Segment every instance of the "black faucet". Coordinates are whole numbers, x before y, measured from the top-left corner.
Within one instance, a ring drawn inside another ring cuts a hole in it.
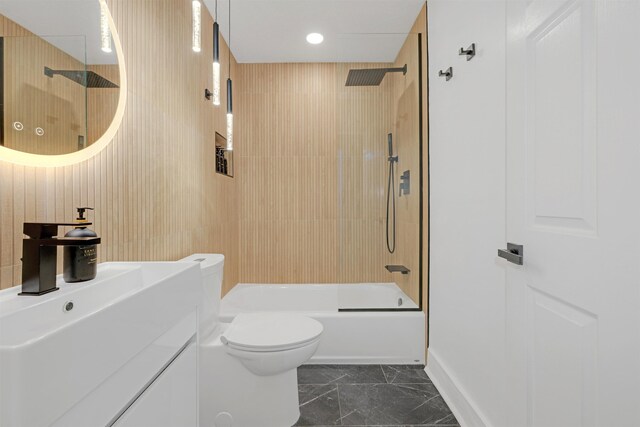
[[[89,245],[98,244],[102,240],[98,237],[57,237],[59,226],[77,226],[77,223],[24,223],[23,233],[29,237],[23,240],[22,268],[22,292],[18,295],[41,295],[58,290],[56,286],[56,274],[57,246]],[[84,227],[92,223],[83,223]]]

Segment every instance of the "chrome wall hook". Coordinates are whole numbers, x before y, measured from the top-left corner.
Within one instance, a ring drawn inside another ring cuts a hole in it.
[[[453,71],[452,67],[450,67],[444,71],[442,70],[440,70],[438,75],[441,77],[446,77],[446,81],[449,81],[453,76]]]
[[[460,56],[466,55],[467,57],[467,61],[470,61],[476,54],[476,47],[475,43],[472,43],[470,47],[465,50],[464,48],[460,48],[459,53]]]

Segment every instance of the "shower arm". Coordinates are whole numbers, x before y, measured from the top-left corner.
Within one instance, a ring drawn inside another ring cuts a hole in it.
[[[402,67],[393,68],[389,68],[388,67],[387,72],[402,72],[405,76],[407,72],[407,66],[406,64]]]

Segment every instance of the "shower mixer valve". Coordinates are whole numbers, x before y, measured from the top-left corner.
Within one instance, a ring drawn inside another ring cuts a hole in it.
[[[400,178],[401,181],[399,187],[399,196],[400,198],[403,194],[405,195],[409,195],[410,193],[410,172],[411,171],[408,170],[404,171]]]

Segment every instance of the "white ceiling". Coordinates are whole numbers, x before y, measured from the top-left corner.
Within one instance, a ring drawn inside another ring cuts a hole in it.
[[[102,52],[100,42],[100,8],[98,0],[0,0],[0,12],[33,33],[42,37],[55,46],[82,62],[88,64],[117,64],[117,59],[114,48],[110,54]]]
[[[297,62],[392,62],[396,56],[423,5],[425,0],[233,0],[231,4],[231,50],[238,61],[244,63]],[[225,40],[229,40],[228,29],[228,16],[229,0],[218,0],[219,24]],[[319,45],[310,45],[305,38],[310,32],[318,32],[324,35],[324,42]],[[213,16],[216,0],[203,0]]]
[[[291,62],[390,62],[394,60],[425,0],[232,0],[231,41],[232,52],[239,62],[250,63]],[[47,37],[48,41],[81,61],[91,64],[115,64],[117,60],[115,53],[107,54],[100,50],[99,0],[0,0],[0,12],[37,35],[44,36],[54,34],[58,37]],[[219,22],[224,39],[229,41],[228,26],[229,0],[218,0]],[[305,38],[310,31],[324,34],[324,42],[319,45],[310,45]],[[203,0],[213,16],[215,8],[215,0]]]

